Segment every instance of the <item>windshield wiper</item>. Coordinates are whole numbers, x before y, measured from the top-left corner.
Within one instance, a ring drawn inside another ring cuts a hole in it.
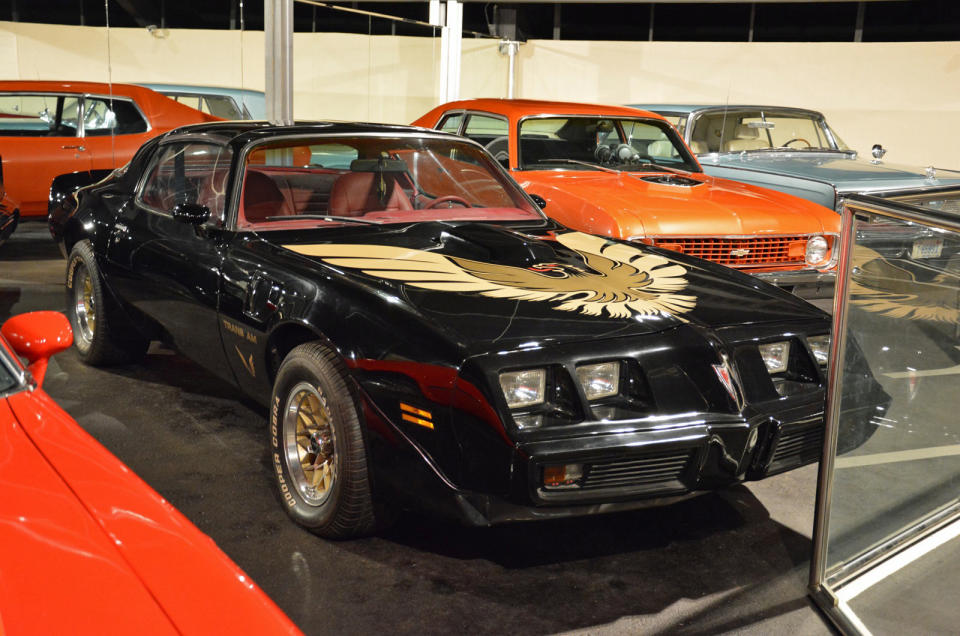
[[[560,158],[554,159],[545,159],[534,162],[536,164],[548,164],[553,163],[579,165],[584,166],[598,170],[612,173],[619,174],[619,170],[609,167],[585,161]]]
[[[803,147],[782,146],[778,147],[760,148],[746,152],[781,152],[785,151],[790,152],[845,152],[838,149],[817,147]]]
[[[266,217],[266,221],[299,220],[304,219],[311,220],[334,221],[350,222],[359,224],[380,225],[380,222],[354,217],[339,216],[331,215],[309,214],[295,215],[272,216]]]
[[[684,175],[690,173],[690,171],[667,166],[653,162],[642,162],[638,164],[632,164],[644,168],[651,168],[671,173]]]

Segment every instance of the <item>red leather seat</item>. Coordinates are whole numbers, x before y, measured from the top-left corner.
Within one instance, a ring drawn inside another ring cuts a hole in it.
[[[372,211],[389,211],[412,210],[413,208],[409,199],[394,177],[387,175],[383,176],[386,187],[385,203],[381,203],[377,190],[379,176],[371,172],[350,172],[339,177],[331,189],[328,213],[335,216],[359,216]]]
[[[253,223],[265,221],[268,217],[279,216],[288,216],[294,214],[276,183],[266,174],[253,170],[249,170],[245,178],[243,194],[243,209],[246,220]]]

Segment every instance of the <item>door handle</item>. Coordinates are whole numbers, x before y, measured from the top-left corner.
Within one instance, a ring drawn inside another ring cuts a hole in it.
[[[247,285],[243,313],[252,319],[263,322],[274,312],[279,309],[283,294],[283,289],[282,285],[272,282],[259,273],[255,273]]]
[[[63,144],[62,149],[74,149],[82,152],[86,150],[84,145],[64,145]]]

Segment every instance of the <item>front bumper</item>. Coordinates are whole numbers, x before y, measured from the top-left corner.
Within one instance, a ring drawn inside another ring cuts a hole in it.
[[[808,300],[832,298],[834,294],[836,275],[836,271],[824,272],[813,270],[790,270],[786,271],[763,272],[752,274],[757,278],[782,288],[801,298]]]
[[[447,501],[435,506],[457,516],[462,522],[477,526],[608,513],[665,505],[746,481],[759,479],[817,461],[821,454],[824,426],[822,401],[781,413],[779,418],[758,414],[748,420],[736,417],[698,417],[645,430],[538,442],[519,446],[513,462],[511,494],[504,496],[461,489],[437,488],[432,491]],[[580,488],[550,489],[543,487],[544,467],[575,463],[584,466]]]

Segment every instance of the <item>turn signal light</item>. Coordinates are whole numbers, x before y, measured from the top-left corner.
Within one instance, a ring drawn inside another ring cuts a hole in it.
[[[583,477],[583,464],[568,464],[566,465],[545,466],[543,469],[543,484],[545,488],[572,488],[579,487],[578,483]]]

